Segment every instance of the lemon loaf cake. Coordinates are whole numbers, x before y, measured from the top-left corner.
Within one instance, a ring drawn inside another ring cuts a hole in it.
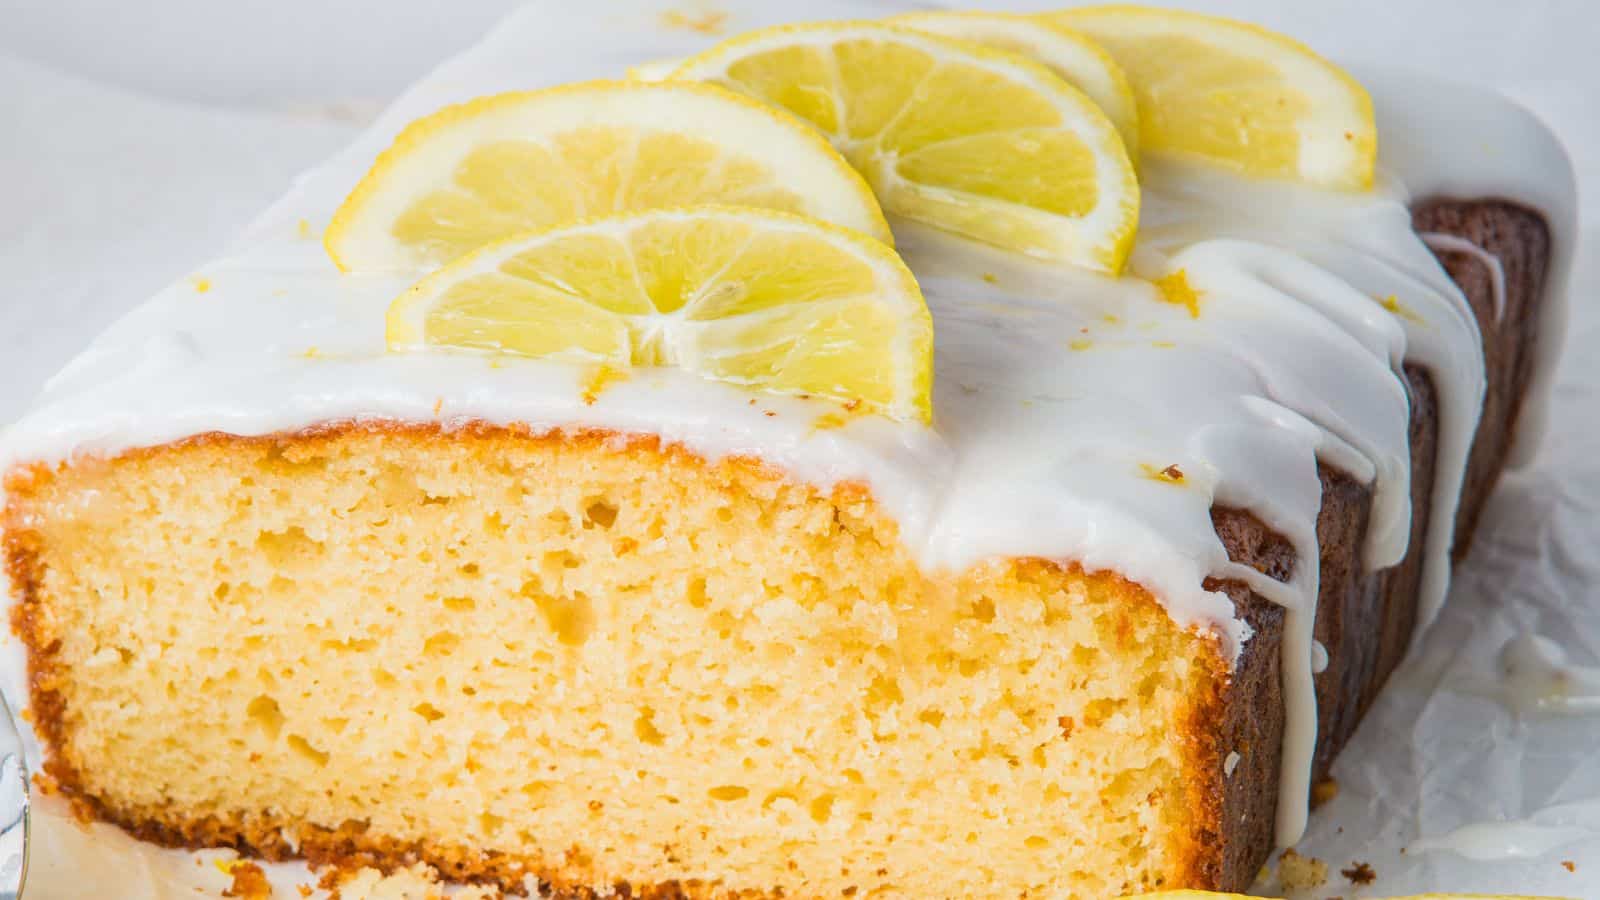
[[[306,176],[225,256],[130,312],[52,380],[33,409],[0,437],[0,513],[11,628],[3,649],[5,699],[23,713],[39,782],[92,816],[159,844],[399,871],[423,862],[451,880],[576,897],[1105,897],[1161,887],[1244,889],[1272,849],[1298,840],[1311,793],[1414,638],[1437,612],[1495,478],[1535,446],[1560,329],[1575,191],[1562,149],[1532,116],[1489,92],[1379,71],[1351,77],[1292,41],[1239,23],[1132,7],[864,21],[883,9],[823,2],[815,25],[763,28],[777,11],[741,5],[726,40],[671,28],[648,6],[629,21],[533,6],[405,95],[352,148]]]

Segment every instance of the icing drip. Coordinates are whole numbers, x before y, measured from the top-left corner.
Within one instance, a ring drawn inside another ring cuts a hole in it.
[[[1483,684],[1475,680],[1465,686],[1466,691],[1492,698],[1514,713],[1576,716],[1600,714],[1600,666],[1586,666],[1571,662],[1561,645],[1542,635],[1527,633],[1507,641],[1498,655],[1498,679]]]
[[[1567,845],[1596,836],[1596,832],[1581,827],[1562,825],[1540,825],[1528,820],[1469,824],[1443,835],[1414,842],[1405,849],[1411,853],[1448,851],[1469,859],[1481,861],[1501,861],[1536,858]]]
[[[1454,235],[1432,232],[1420,234],[1424,242],[1432,249],[1444,252],[1462,253],[1472,257],[1486,267],[1491,277],[1491,288],[1495,321],[1499,322],[1503,319],[1506,301],[1506,281],[1503,266],[1499,258],[1489,253],[1470,241]]]
[[[1116,571],[1150,589],[1178,623],[1214,634],[1232,659],[1251,635],[1226,596],[1200,587],[1208,576],[1239,580],[1286,610],[1282,666],[1287,717],[1276,838],[1293,844],[1305,822],[1317,718],[1312,676],[1326,661],[1312,637],[1318,582],[1319,459],[1350,474],[1375,494],[1364,564],[1385,567],[1404,557],[1409,531],[1408,399],[1399,372],[1404,359],[1430,370],[1440,399],[1439,457],[1424,564],[1421,622],[1432,620],[1446,592],[1455,505],[1484,390],[1481,342],[1470,308],[1409,225],[1408,197],[1436,190],[1552,204],[1559,292],[1572,189],[1552,142],[1521,110],[1477,92],[1431,87],[1411,76],[1364,75],[1379,115],[1383,177],[1370,194],[1344,195],[1151,161],[1144,169],[1144,216],[1129,278],[1052,269],[911,227],[897,227],[898,242],[926,292],[937,328],[934,429],[863,417],[829,430],[813,427],[832,407],[795,399],[751,395],[670,369],[642,370],[586,405],[579,371],[546,361],[385,354],[382,313],[408,279],[337,274],[300,222],[322,223],[378,153],[410,119],[478,94],[614,75],[631,63],[682,56],[697,47],[694,37],[651,29],[636,32],[574,16],[552,29],[549,9],[534,6],[406,94],[350,149],[310,174],[258,221],[236,253],[206,268],[204,296],[186,279],[127,315],[50,383],[35,410],[0,437],[0,467],[163,443],[209,430],[258,435],[339,419],[523,423],[535,429],[595,427],[657,434],[707,456],[756,455],[818,486],[861,480],[898,523],[906,546],[927,569],[957,569],[992,556],[1042,556]],[[1230,562],[1209,517],[1215,503],[1246,509],[1291,543],[1299,560],[1287,584]],[[1181,269],[1198,296],[1196,313],[1164,301],[1151,282]],[[15,706],[26,695],[20,650],[8,637],[2,658],[5,693]],[[848,19],[875,12],[848,1],[816,0],[806,16]],[[1477,151],[1486,135],[1524,142],[1494,154]],[[1180,486],[1145,475],[1173,465],[1186,474]],[[753,27],[779,13],[762,8],[740,19]],[[1395,315],[1379,302],[1393,294],[1406,314]],[[607,48],[597,55],[562,52],[577,45]],[[1450,116],[1452,104],[1469,105],[1473,115]],[[1545,333],[1561,315],[1554,302]]]

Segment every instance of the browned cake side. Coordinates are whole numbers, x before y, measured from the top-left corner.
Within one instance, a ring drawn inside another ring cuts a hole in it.
[[[1411,396],[1412,528],[1407,555],[1399,565],[1379,572],[1365,573],[1358,559],[1370,518],[1371,492],[1342,472],[1320,465],[1324,500],[1318,523],[1321,569],[1315,636],[1329,651],[1329,667],[1317,677],[1318,735],[1313,779],[1323,779],[1408,646],[1414,629],[1439,430],[1436,391],[1428,371],[1408,363],[1405,370]],[[1496,320],[1491,276],[1481,261],[1462,253],[1437,254],[1468,299],[1483,332],[1488,387],[1457,514],[1455,557],[1465,555],[1481,510],[1505,464],[1532,373],[1550,249],[1549,229],[1540,214],[1507,201],[1428,199],[1414,207],[1414,225],[1419,233],[1439,232],[1467,239],[1499,259],[1506,276],[1505,311]],[[1232,597],[1255,632],[1229,688],[1215,700],[1218,758],[1235,751],[1242,755],[1232,778],[1221,778],[1222,766],[1214,766],[1217,836],[1205,886],[1231,890],[1247,888],[1272,849],[1284,713],[1279,670],[1283,611],[1236,582],[1217,584]],[[1232,558],[1282,580],[1290,576],[1295,558],[1290,544],[1245,510],[1220,508],[1212,511],[1217,530]]]

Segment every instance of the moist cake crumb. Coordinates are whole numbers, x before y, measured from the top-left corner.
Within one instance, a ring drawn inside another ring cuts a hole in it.
[[[1292,848],[1285,848],[1280,856],[1278,871],[1279,881],[1284,890],[1292,892],[1317,887],[1327,882],[1328,865],[1319,858],[1301,855]]]
[[[1339,792],[1339,785],[1336,779],[1330,777],[1317,781],[1313,786],[1311,801],[1311,808],[1315,809],[1336,798]]]
[[[218,865],[233,878],[230,885],[221,895],[230,898],[242,898],[242,900],[269,900],[273,895],[272,888],[263,871],[256,863],[245,861],[235,861]]]

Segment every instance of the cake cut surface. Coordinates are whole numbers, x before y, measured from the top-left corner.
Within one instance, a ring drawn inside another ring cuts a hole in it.
[[[1043,892],[1066,875],[1085,896],[1109,896],[1180,882],[1202,852],[1182,823],[1209,802],[1204,713],[1228,672],[1215,640],[1174,628],[1153,596],[1122,578],[1038,560],[997,561],[950,577],[924,575],[899,544],[894,523],[856,486],[821,492],[752,461],[711,463],[647,439],[595,434],[534,436],[516,430],[352,427],[278,438],[204,437],[97,465],[13,475],[6,548],[25,599],[14,614],[35,655],[36,727],[58,751],[48,771],[101,815],[167,844],[248,846],[270,854],[416,856],[456,878],[519,884],[524,873],[575,890],[681,882],[690,897],[743,892],[818,896],[982,894],[1000,882]],[[1106,868],[1104,847],[1121,848],[1122,865]]]

